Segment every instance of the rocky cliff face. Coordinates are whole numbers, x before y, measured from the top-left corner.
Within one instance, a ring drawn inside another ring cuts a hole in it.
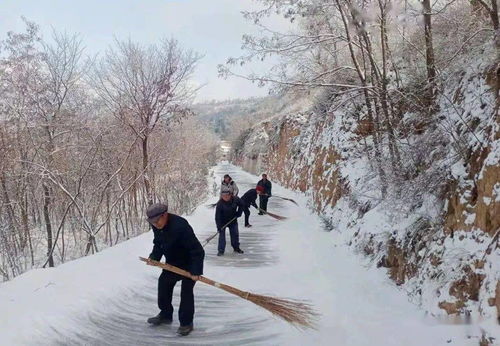
[[[339,232],[346,243],[361,251],[379,266],[388,268],[388,275],[399,285],[403,286],[414,300],[420,303],[431,313],[466,314],[500,317],[500,253],[499,244],[500,218],[500,118],[496,112],[493,90],[488,84],[485,64],[478,62],[473,67],[459,75],[444,88],[436,123],[432,128],[417,126],[400,137],[401,142],[415,143],[429,141],[441,127],[453,135],[443,140],[440,149],[429,149],[430,164],[415,175],[414,182],[424,185],[426,179],[436,179],[437,191],[421,191],[408,182],[408,195],[422,195],[412,199],[401,190],[398,197],[382,199],[379,192],[380,181],[375,178],[374,160],[363,150],[373,130],[369,123],[352,115],[354,111],[335,107],[325,114],[318,114],[313,111],[281,115],[260,123],[242,136],[233,156],[235,163],[254,173],[267,172],[272,180],[308,195],[313,209],[324,217],[326,228]],[[406,114],[404,120],[408,118],[410,124],[412,115]],[[460,144],[454,140],[458,135]]]

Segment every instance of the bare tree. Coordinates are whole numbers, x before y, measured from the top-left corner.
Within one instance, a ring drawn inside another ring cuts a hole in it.
[[[144,185],[148,203],[153,203],[154,197],[154,188],[151,181],[151,174],[148,168],[150,160],[149,142],[157,124],[161,121],[168,124],[176,122],[189,113],[188,103],[196,90],[190,82],[191,76],[201,56],[189,50],[182,49],[176,40],[163,39],[160,44],[144,47],[129,40],[123,42],[117,41],[115,47],[108,50],[105,56],[98,64],[93,75],[94,86],[110,110],[133,134],[141,139],[142,161],[142,168],[144,172]]]
[[[50,266],[97,251],[104,246],[110,246],[146,230],[142,215],[144,207],[154,198],[155,188],[153,182],[157,179],[162,182],[161,197],[167,198],[166,192],[174,186],[179,190],[170,196],[172,208],[188,212],[205,192],[204,180],[213,150],[210,134],[202,131],[196,121],[192,119],[185,128],[180,122],[190,111],[188,106],[195,89],[189,79],[200,56],[180,48],[175,40],[165,40],[159,45],[143,48],[128,41],[120,43],[91,72],[89,60],[83,58],[82,44],[78,36],[55,33],[46,41],[40,36],[36,24],[26,21],[26,32],[8,34],[6,40],[0,42],[3,54],[0,58],[0,214],[0,276],[7,280],[35,266]],[[195,164],[184,159],[185,151],[185,147],[202,146],[190,154],[197,158]]]
[[[65,123],[64,118],[71,115],[71,94],[76,91],[78,83],[82,79],[84,71],[81,66],[82,46],[80,39],[76,36],[61,35],[54,32],[52,44],[43,44],[41,70],[45,72],[39,85],[43,88],[43,92],[39,93],[33,100],[37,110],[37,114],[41,121],[41,125],[43,129],[40,156],[47,167],[53,168],[56,153],[59,149],[57,142],[61,140],[74,129],[60,126]],[[47,235],[49,266],[54,267],[54,262],[51,253],[53,242],[53,226],[50,213],[52,195],[49,180],[42,178],[43,198],[43,212]]]

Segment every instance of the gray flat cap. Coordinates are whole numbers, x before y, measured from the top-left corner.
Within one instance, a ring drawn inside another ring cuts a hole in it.
[[[160,216],[168,211],[168,206],[165,204],[160,203],[157,203],[150,205],[147,209],[146,213],[147,217],[147,221],[150,223],[155,223],[160,217]]]

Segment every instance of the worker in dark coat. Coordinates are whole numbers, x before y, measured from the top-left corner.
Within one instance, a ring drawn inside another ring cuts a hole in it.
[[[248,190],[241,198],[244,204],[244,208],[243,211],[245,215],[245,227],[252,227],[252,226],[249,222],[249,217],[251,213],[250,210],[250,206],[253,206],[258,209],[258,207],[256,203],[257,196],[262,194],[264,192],[264,188],[261,186],[257,186],[256,188]]]
[[[257,186],[262,186],[264,189],[264,193],[260,195],[259,196],[259,201],[260,209],[263,209],[259,212],[259,216],[264,214],[262,211],[267,211],[268,198],[272,196],[271,189],[272,191],[272,184],[267,178],[267,174],[262,174],[262,178],[257,184]]]
[[[204,250],[186,219],[168,212],[168,205],[157,203],[147,208],[147,220],[151,225],[154,233],[153,250],[149,256],[150,260],[160,261],[163,256],[167,263],[190,272],[194,278],[190,279],[163,269],[158,281],[158,305],[161,312],[156,316],[148,319],[148,323],[155,325],[172,323],[173,315],[172,297],[174,288],[177,282],[181,280],[181,294],[180,305],[178,313],[180,324],[177,333],[183,336],[188,335],[193,329],[193,319],[195,310],[193,288],[198,277],[203,274]]]
[[[239,238],[239,234],[237,218],[243,214],[244,205],[240,198],[233,196],[230,190],[223,190],[221,194],[221,198],[216,205],[215,218],[217,229],[219,233],[218,250],[217,256],[223,256],[225,251],[226,244],[225,229],[229,227],[231,242],[234,252],[242,254],[244,252],[240,249]]]

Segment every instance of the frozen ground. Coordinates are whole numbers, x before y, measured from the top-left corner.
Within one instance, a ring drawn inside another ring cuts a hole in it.
[[[176,337],[177,321],[171,326],[150,327],[145,321],[148,317],[156,314],[156,286],[159,269],[144,265],[137,257],[149,255],[152,245],[152,231],[92,256],[70,262],[53,269],[33,270],[9,282],[0,285],[0,345],[244,345],[415,345],[478,345],[479,325],[446,325],[424,318],[423,312],[408,302],[404,293],[397,290],[381,270],[367,268],[360,258],[335,241],[335,234],[322,231],[320,220],[304,207],[300,208],[290,203],[272,197],[268,210],[290,217],[287,221],[281,222],[252,212],[250,222],[255,226],[249,230],[244,228],[240,220],[241,247],[246,253],[238,256],[227,249],[224,257],[216,258],[216,239],[206,247],[205,276],[256,293],[310,300],[321,314],[317,330],[300,331],[274,318],[266,311],[250,303],[198,282],[195,288],[196,305],[195,330],[187,338]],[[214,232],[213,210],[202,205],[188,219],[201,241]],[[214,169],[217,179],[228,172],[238,184],[242,194],[256,183],[258,178],[228,164],[221,164]],[[299,196],[274,184],[273,194],[295,198],[302,207],[307,203]],[[177,304],[178,292],[176,287],[175,308]]]

